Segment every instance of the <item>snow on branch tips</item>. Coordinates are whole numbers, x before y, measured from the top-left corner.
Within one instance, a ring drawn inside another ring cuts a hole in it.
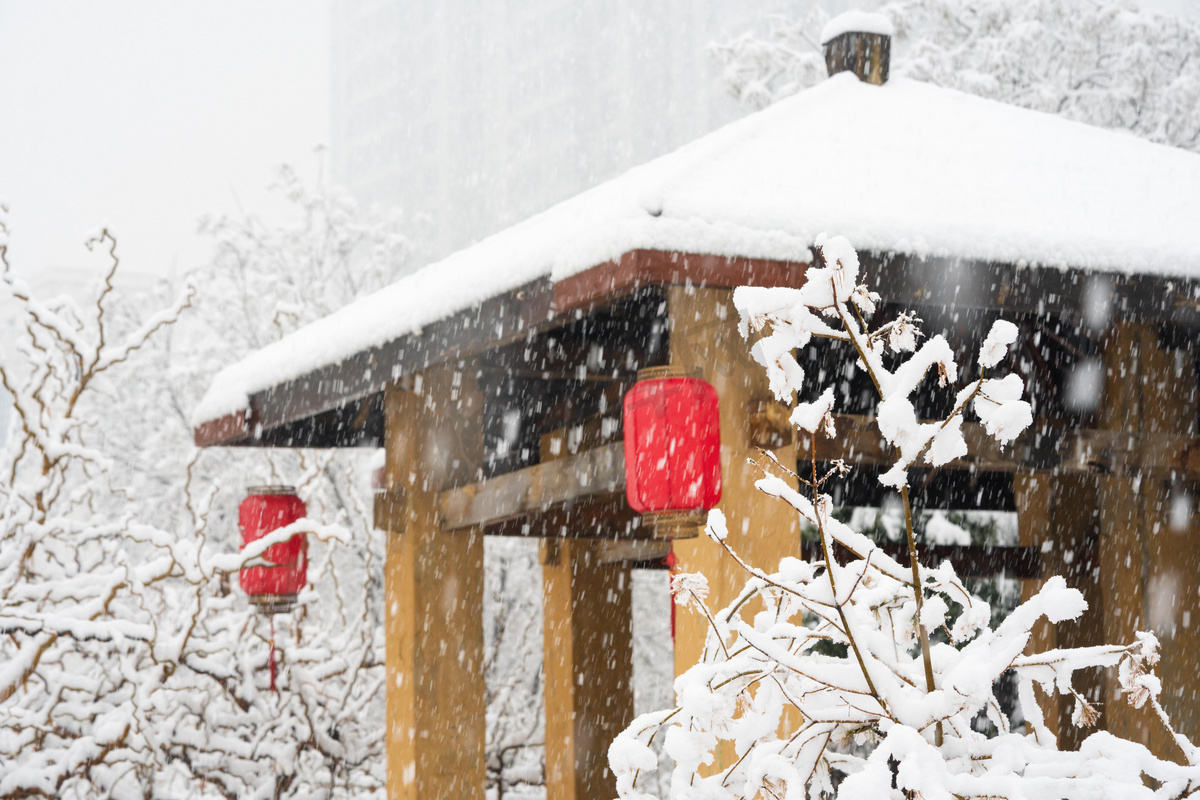
[[[178,337],[232,326],[177,326],[201,292],[211,297],[212,283],[188,281],[174,299],[131,297],[119,290],[118,240],[104,227],[88,240],[103,265],[87,299],[37,297],[8,262],[7,227],[0,207],[0,303],[10,335],[0,348],[0,402],[11,403],[0,448],[0,797],[285,797],[338,796],[383,796],[382,730],[370,724],[383,704],[382,638],[370,610],[370,513],[349,490],[343,493],[348,510],[335,516],[320,509],[319,489],[335,480],[330,458],[303,472],[302,491],[318,495],[315,516],[259,539],[240,553],[230,552],[233,527],[214,505],[218,487],[246,484],[225,459],[204,459],[193,448],[185,409],[191,402],[170,380],[194,367],[168,363],[167,331]],[[301,598],[301,612],[275,622],[255,613],[231,586],[230,573],[260,562],[266,549],[301,530],[327,542],[348,543],[354,530],[357,548],[320,547],[314,569],[328,586],[336,566],[347,584],[360,583],[362,591],[339,591],[303,625],[307,605],[315,607],[316,588]],[[190,340],[178,350],[195,360],[205,348]],[[277,676],[267,667],[272,649],[280,653]]]
[[[985,334],[977,361],[983,374],[962,385],[953,351],[941,336],[924,337],[912,315],[870,325],[879,297],[858,282],[858,259],[842,237],[819,237],[806,283],[801,289],[743,287],[733,294],[743,330],[777,397],[789,403],[800,438],[837,437],[834,388],[812,384],[792,354],[815,337],[834,340],[834,347],[848,348],[880,396],[875,422],[896,458],[880,482],[896,491],[905,511],[908,558],[902,564],[835,517],[824,484],[847,471],[843,463],[819,470],[815,455],[798,476],[770,460],[756,486],[771,500],[789,504],[819,536],[820,557],[811,562],[789,557],[769,569],[747,563],[726,539],[727,521],[718,510],[709,516],[708,535],[748,574],[744,590],[725,608],[709,608],[704,575],[678,575],[673,584],[677,603],[704,616],[709,638],[700,661],[676,680],[676,708],[641,716],[613,742],[609,759],[622,799],[646,800],[645,775],[657,767],[650,746],[660,736],[673,762],[670,797],[721,800],[760,798],[1027,798],[1033,800],[1106,796],[1172,798],[1188,796],[1200,786],[1200,757],[1191,742],[1175,730],[1158,700],[1162,687],[1153,673],[1159,642],[1148,632],[1127,644],[1030,652],[1031,632],[1038,621],[1065,622],[1087,613],[1082,594],[1056,576],[994,628],[989,604],[969,591],[948,562],[933,569],[920,565],[908,497],[907,470],[920,462],[938,467],[968,453],[961,425],[973,413],[1001,443],[1015,439],[1032,419],[1019,375],[996,375],[1021,331],[1001,320]],[[1079,669],[1116,668],[1126,702],[1151,709],[1178,746],[1178,763],[1156,757],[1140,744],[1095,731],[1077,751],[1062,751],[1044,721],[1033,688],[1070,698],[1079,727],[1095,725],[1099,713],[1072,685]],[[918,419],[911,397],[925,381],[937,381],[956,398],[945,419]],[[1015,675],[1021,725],[1002,709],[994,688],[1004,675]]]

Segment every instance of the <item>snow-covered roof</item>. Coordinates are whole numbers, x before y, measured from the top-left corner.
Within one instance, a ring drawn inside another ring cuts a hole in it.
[[[834,38],[844,33],[851,32],[867,33],[892,36],[894,31],[891,21],[883,14],[858,10],[850,10],[837,15],[828,21],[823,27],[820,33],[820,43],[824,45]]]
[[[486,299],[546,276],[557,281],[637,249],[807,262],[814,237],[823,232],[844,235],[859,250],[1049,266],[1200,277],[1200,155],[902,78],[874,87],[844,72],[813,88],[731,124],[429,266],[229,366],[218,375],[193,416],[197,424],[246,410],[251,395],[407,334]]]

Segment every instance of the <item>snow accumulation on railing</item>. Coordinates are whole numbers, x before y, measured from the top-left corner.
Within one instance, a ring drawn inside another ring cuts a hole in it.
[[[637,249],[807,262],[812,241],[823,232],[845,236],[858,250],[1009,264],[1200,277],[1200,155],[902,78],[874,87],[844,73],[596,187],[368,296],[221,371],[193,415],[196,425],[248,410],[250,396],[405,335],[418,334],[425,326],[537,279],[560,280]]]

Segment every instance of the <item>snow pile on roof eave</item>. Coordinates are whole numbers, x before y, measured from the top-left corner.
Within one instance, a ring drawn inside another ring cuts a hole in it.
[[[476,280],[463,278],[453,256],[434,264],[254,352],[219,372],[193,413],[193,426],[249,409],[251,395],[408,334],[419,333],[422,328],[487,299],[543,277],[561,280],[639,249],[789,261],[808,263],[811,239],[775,230],[757,231],[733,224],[696,219],[680,220],[642,215],[645,219],[631,218],[610,220],[564,244],[561,249],[543,254],[545,260],[531,259],[530,264],[545,263],[544,269],[496,269]]]
[[[759,230],[718,219],[713,221],[694,215],[681,219],[662,213],[663,188],[712,158],[712,154],[737,144],[754,128],[772,119],[779,112],[771,109],[744,118],[654,161],[644,164],[428,266],[251,354],[220,371],[193,412],[193,426],[249,410],[250,396],[404,335],[420,332],[421,328],[492,297],[544,277],[560,280],[639,248],[807,262],[811,239],[776,229]]]
[[[282,339],[253,352],[218,372],[192,415],[193,426],[247,410],[252,395],[408,334],[503,292],[512,290],[548,274],[553,252],[530,258],[528,263],[536,268],[521,269],[522,264],[505,261],[504,239],[514,237],[523,227],[537,225],[538,216],[478,244],[434,263],[297,330]],[[485,245],[492,258],[467,258],[471,253]]]
[[[1200,156],[1102,129],[909,80],[896,79],[879,88],[844,73],[577,196],[420,271],[250,356],[220,373],[193,415],[197,424],[245,410],[252,395],[421,328],[491,297],[543,277],[559,280],[637,249],[805,261],[809,244],[821,233],[842,235],[862,250],[1018,264],[1200,277]]]
[[[814,237],[776,229],[757,229],[721,221],[710,221],[699,218],[677,219],[664,216],[625,220],[615,223],[605,236],[584,236],[567,246],[556,258],[550,277],[557,282],[636,250],[644,250],[807,263],[811,260],[811,245]]]

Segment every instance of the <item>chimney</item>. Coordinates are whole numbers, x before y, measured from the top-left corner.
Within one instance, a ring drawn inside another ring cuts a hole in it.
[[[882,14],[857,11],[849,11],[832,18],[821,30],[821,42],[825,49],[825,59],[828,72],[831,76],[844,71],[851,71],[862,81],[876,85],[882,85],[888,80],[889,70],[891,37],[893,33],[892,23]]]

